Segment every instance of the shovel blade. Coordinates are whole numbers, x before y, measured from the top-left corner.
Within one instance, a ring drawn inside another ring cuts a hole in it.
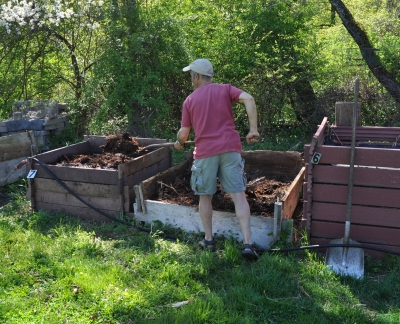
[[[327,252],[325,261],[325,265],[329,269],[340,275],[346,276],[350,276],[354,278],[359,279],[364,276],[364,253],[363,249],[351,247],[352,248],[340,247],[327,248]],[[332,240],[329,244],[344,244],[344,239],[338,239],[336,240]],[[350,239],[349,244],[359,244],[359,243]]]

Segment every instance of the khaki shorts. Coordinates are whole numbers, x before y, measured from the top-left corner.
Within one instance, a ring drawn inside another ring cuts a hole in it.
[[[195,194],[195,195],[210,194],[214,194],[217,189],[217,177],[218,177],[224,191],[228,193],[233,193],[242,192],[246,189],[247,179],[244,170],[244,161],[239,153],[235,152],[229,152],[202,159],[198,159],[194,160],[191,170],[192,171],[191,180],[191,187]]]

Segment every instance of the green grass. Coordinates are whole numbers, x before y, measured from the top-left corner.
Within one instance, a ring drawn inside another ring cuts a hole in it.
[[[343,278],[325,269],[322,259],[312,250],[285,254],[263,254],[257,262],[249,263],[241,258],[238,244],[231,239],[219,239],[216,254],[200,250],[196,243],[196,236],[175,231],[181,237],[181,241],[172,241],[164,239],[159,235],[163,225],[158,224],[151,235],[117,223],[101,224],[90,223],[65,215],[50,215],[44,212],[30,212],[29,203],[20,197],[0,209],[0,323],[6,323],[178,323],[373,323],[400,323],[400,260],[395,257],[388,257],[385,261],[375,262],[367,258],[365,279]],[[179,307],[171,307],[171,303],[186,302]]]

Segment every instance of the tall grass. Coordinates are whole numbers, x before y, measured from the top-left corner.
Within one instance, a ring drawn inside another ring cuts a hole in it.
[[[321,258],[313,250],[284,254],[263,254],[257,262],[249,263],[241,258],[239,245],[232,239],[219,239],[216,254],[201,250],[196,244],[196,236],[177,231],[182,240],[172,241],[164,239],[160,234],[164,228],[157,223],[151,235],[117,223],[98,224],[87,222],[63,214],[51,215],[45,212],[31,212],[28,202],[17,198],[0,209],[0,323],[7,323],[178,323],[395,323],[400,323],[400,263],[398,258],[388,257],[385,261],[375,262],[367,258],[365,279],[359,280],[341,277],[325,269]]]

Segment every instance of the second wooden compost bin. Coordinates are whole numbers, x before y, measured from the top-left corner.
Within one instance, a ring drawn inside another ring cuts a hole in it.
[[[107,214],[114,217],[133,212],[133,204],[135,197],[133,187],[140,182],[171,167],[172,163],[171,150],[165,147],[154,150],[129,162],[118,165],[118,170],[82,168],[52,165],[63,155],[102,153],[100,146],[105,144],[106,136],[88,136],[84,142],[57,149],[34,156],[42,163],[81,198]],[[27,197],[31,202],[32,207],[35,211],[44,210],[49,212],[64,213],[90,220],[108,221],[109,219],[80,201],[65,189],[49,174],[36,161],[31,167],[38,170],[34,179],[30,179],[30,186]],[[154,144],[167,142],[163,139],[135,138],[141,147]]]
[[[268,248],[279,235],[281,228],[285,228],[288,221],[291,228],[293,223],[292,217],[301,196],[305,167],[300,152],[255,151],[242,152],[245,163],[245,173],[255,172],[266,178],[271,178],[283,175],[292,182],[285,195],[281,200],[281,213],[279,218],[274,218],[251,215],[251,228],[253,241],[261,247]],[[192,160],[189,159],[140,183],[143,201],[135,203],[134,216],[138,221],[151,222],[157,220],[175,227],[191,232],[202,232],[201,222],[197,207],[191,207],[151,200],[157,190],[157,183],[160,181],[168,184],[173,182],[176,176],[186,170],[190,170]],[[219,235],[226,235],[235,237],[238,241],[242,240],[239,223],[235,214],[230,212],[213,211],[213,232]]]
[[[388,127],[358,126],[356,130],[356,143],[350,238],[362,244],[392,251],[400,252],[400,146],[398,142],[400,137],[400,127]],[[304,156],[306,167],[306,173],[303,194],[304,207],[303,213],[306,218],[306,227],[311,239],[311,244],[328,244],[330,240],[344,237],[347,199],[352,127],[348,126],[330,126],[326,116],[314,136],[310,145],[305,145]],[[364,251],[376,258],[381,258],[386,254],[369,249]]]

